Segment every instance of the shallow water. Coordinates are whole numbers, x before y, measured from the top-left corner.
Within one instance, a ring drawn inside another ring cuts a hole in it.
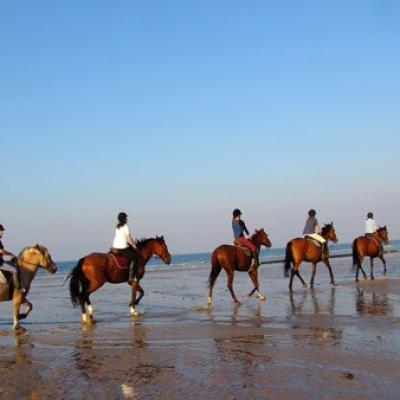
[[[80,323],[80,311],[71,307],[67,285],[62,285],[64,276],[38,276],[33,283],[29,299],[35,305],[32,313],[23,324],[28,331],[17,335],[11,329],[11,303],[0,303],[0,366],[2,373],[0,395],[2,399],[56,399],[223,398],[294,398],[351,399],[383,397],[389,399],[398,399],[400,340],[400,291],[399,256],[391,254],[388,258],[388,277],[383,279],[379,262],[376,268],[377,280],[354,283],[348,259],[332,260],[337,286],[331,289],[327,272],[323,266],[318,267],[315,290],[305,290],[296,280],[293,294],[289,295],[281,264],[260,267],[261,290],[267,298],[264,302],[245,297],[251,288],[251,283],[246,273],[237,273],[234,282],[235,292],[243,304],[234,306],[226,286],[226,278],[223,271],[215,286],[213,308],[206,309],[208,266],[181,268],[175,272],[161,268],[146,272],[142,285],[146,293],[138,309],[143,315],[133,318],[128,315],[129,289],[127,285],[106,285],[93,295],[96,323],[88,327]],[[306,279],[310,279],[310,266],[303,265],[301,271]]]

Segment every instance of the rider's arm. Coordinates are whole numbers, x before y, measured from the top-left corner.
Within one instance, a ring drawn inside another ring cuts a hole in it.
[[[245,221],[240,220],[239,223],[243,229],[246,234],[249,235],[249,232],[244,222]]]
[[[129,232],[128,238],[128,242],[135,250],[136,248],[136,243],[134,239]]]
[[[13,253],[9,252],[8,251],[4,249],[0,249],[0,255],[10,256],[10,257],[14,258],[16,257]]]

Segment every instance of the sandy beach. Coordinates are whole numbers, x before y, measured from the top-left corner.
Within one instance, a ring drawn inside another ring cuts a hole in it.
[[[246,273],[236,273],[234,287],[243,304],[234,307],[226,287],[225,273],[220,274],[215,287],[213,308],[207,310],[203,308],[207,295],[208,267],[174,269],[163,267],[147,272],[142,283],[146,294],[138,308],[142,315],[133,318],[128,315],[129,287],[125,285],[106,285],[92,296],[96,323],[87,327],[80,322],[80,311],[71,307],[67,284],[63,285],[65,275],[51,276],[42,274],[35,279],[29,297],[35,307],[28,319],[22,322],[26,332],[15,334],[12,329],[11,303],[0,303],[0,399],[258,399],[262,398],[281,399],[397,399],[400,380],[400,256],[388,255],[388,278],[383,278],[380,262],[376,262],[376,280],[354,283],[350,269],[350,259],[332,260],[337,285],[336,289],[329,286],[327,272],[321,264],[318,269],[315,290],[304,290],[296,280],[293,295],[288,295],[288,280],[283,278],[282,265],[260,266],[261,288],[267,299],[263,302],[245,296],[252,286]],[[309,280],[311,267],[303,265],[301,272]]]

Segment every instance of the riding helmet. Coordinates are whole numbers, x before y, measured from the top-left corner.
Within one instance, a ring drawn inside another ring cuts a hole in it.
[[[241,215],[242,213],[240,209],[237,208],[233,210],[233,217],[237,217]]]
[[[117,217],[118,221],[121,223],[125,223],[127,220],[128,215],[124,212],[120,212]]]

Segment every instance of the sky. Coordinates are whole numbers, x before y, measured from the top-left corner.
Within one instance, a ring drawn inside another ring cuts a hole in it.
[[[250,231],[264,226],[275,248],[284,246],[290,239],[301,234],[309,208],[315,208],[320,223],[334,222],[340,242],[345,243],[363,233],[366,212],[373,211],[378,224],[387,224],[391,240],[400,238],[399,195],[398,179],[400,146],[400,2],[384,0],[337,1],[121,1],[22,1],[0,2],[0,118],[1,180],[0,222],[6,229],[3,242],[7,249],[16,253],[26,246],[37,242],[47,246],[55,260],[74,260],[94,251],[107,251],[113,240],[117,212],[124,211],[129,215],[129,227],[136,238],[164,235],[171,253],[210,252],[220,244],[232,242],[231,213],[238,206]]]

